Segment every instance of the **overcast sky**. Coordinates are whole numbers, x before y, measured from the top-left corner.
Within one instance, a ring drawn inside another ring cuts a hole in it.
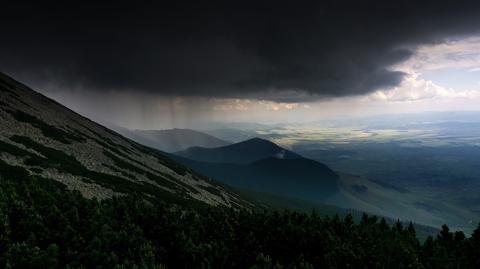
[[[203,1],[164,4],[159,1],[143,1],[142,5],[131,1],[104,1],[100,4],[68,3],[11,1],[2,5],[0,55],[0,70],[10,75],[83,114],[131,128],[158,128],[187,127],[198,121],[226,121],[293,122],[374,114],[445,110],[476,110],[480,100],[480,5],[475,1]]]

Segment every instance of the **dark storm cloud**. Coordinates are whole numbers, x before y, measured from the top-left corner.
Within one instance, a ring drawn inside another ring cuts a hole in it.
[[[392,87],[401,82],[404,74],[390,70],[391,66],[410,57],[417,45],[439,42],[446,38],[474,34],[480,26],[480,5],[461,1],[381,1],[199,1],[189,4],[179,1],[175,4],[149,1],[141,3],[116,1],[87,4],[83,2],[33,3],[2,4],[0,55],[0,69],[40,87],[55,83],[66,89],[79,85],[90,90],[103,91],[107,90],[153,92],[165,95],[229,97],[249,97],[285,101],[304,101],[329,96],[361,95],[376,89]],[[280,91],[290,94],[276,94]]]

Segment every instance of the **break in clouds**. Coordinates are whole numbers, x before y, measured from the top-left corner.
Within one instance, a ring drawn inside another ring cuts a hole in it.
[[[238,1],[197,1],[192,4],[152,2],[135,5],[128,1],[105,1],[93,4],[78,3],[15,3],[2,4],[0,55],[0,69],[35,87],[43,88],[55,85],[56,89],[67,90],[72,88],[100,92],[133,92],[143,94],[158,94],[162,96],[192,96],[226,98],[252,98],[284,102],[312,101],[327,97],[362,95],[378,89],[387,89],[401,84],[406,73],[393,70],[392,66],[408,59],[414,54],[417,46],[442,42],[446,40],[475,34],[480,25],[479,4],[473,1]]]

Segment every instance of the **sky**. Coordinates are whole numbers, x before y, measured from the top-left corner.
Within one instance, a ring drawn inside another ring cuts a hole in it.
[[[3,14],[0,20],[0,70],[92,119],[106,121],[129,128],[148,129],[180,128],[196,126],[204,122],[306,122],[318,120],[386,114],[431,111],[480,110],[480,2],[460,1],[201,1],[166,3],[146,0],[139,4],[129,1],[105,1],[101,3],[37,1],[11,1],[2,5]]]

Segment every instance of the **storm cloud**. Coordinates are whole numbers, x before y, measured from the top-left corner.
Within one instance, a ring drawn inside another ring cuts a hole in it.
[[[47,87],[55,83],[60,89],[83,88],[92,91],[126,91],[174,96],[228,97],[263,99],[286,102],[313,101],[321,98],[365,94],[375,90],[393,87],[401,82],[404,75],[391,67],[411,57],[417,46],[442,42],[446,40],[476,34],[480,27],[480,4],[470,1],[212,1],[181,2],[164,4],[159,1],[143,1],[142,5],[131,1],[105,1],[101,3],[33,2],[11,1],[2,5],[0,55],[0,69],[37,87]]]

